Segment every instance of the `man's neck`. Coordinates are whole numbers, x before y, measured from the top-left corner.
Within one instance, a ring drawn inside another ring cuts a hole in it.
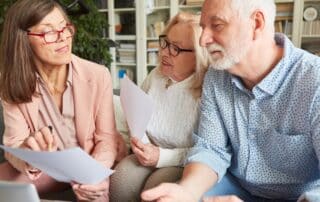
[[[264,79],[273,69],[276,66],[283,56],[283,49],[275,44],[273,44],[265,48],[259,47],[259,50],[271,50],[269,51],[252,51],[251,56],[247,56],[242,62],[231,68],[228,72],[236,76],[240,77],[246,88],[250,90]]]

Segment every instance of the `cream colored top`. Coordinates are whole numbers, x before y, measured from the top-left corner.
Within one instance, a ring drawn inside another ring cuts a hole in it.
[[[156,145],[160,147],[160,157],[156,167],[181,166],[183,165],[185,157],[190,147],[193,145],[192,134],[194,127],[197,123],[198,119],[199,104],[200,98],[194,98],[189,88],[193,79],[193,75],[180,82],[168,82],[168,78],[163,76],[156,67],[147,77],[142,86],[143,90],[152,97],[155,103],[155,109],[147,128],[147,133],[150,140]]]

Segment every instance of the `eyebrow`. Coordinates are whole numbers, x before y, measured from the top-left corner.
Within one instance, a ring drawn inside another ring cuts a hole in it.
[[[224,23],[228,23],[228,19],[226,17],[222,16],[214,15],[215,16],[211,16],[209,19],[210,24],[212,21],[222,21]],[[201,20],[199,24],[202,29],[205,25],[205,22],[204,24]]]
[[[178,41],[170,40],[167,38],[168,41],[172,44],[179,47],[183,45],[182,42],[183,41]]]
[[[220,20],[218,21],[228,22],[228,19],[226,17],[222,16],[211,16],[210,19],[210,21]]]
[[[169,40],[170,43],[179,44],[180,46],[182,42],[181,41]]]
[[[40,25],[49,26],[53,27],[53,24],[48,23],[46,24],[38,24]],[[63,20],[59,22],[59,25],[63,23],[64,22],[66,22],[66,19],[63,19]]]

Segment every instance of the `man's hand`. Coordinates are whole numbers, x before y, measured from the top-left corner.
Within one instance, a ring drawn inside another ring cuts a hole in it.
[[[241,199],[234,195],[230,195],[226,196],[221,196],[207,197],[203,199],[203,202],[244,202]]]
[[[144,191],[141,195],[141,198],[146,201],[169,202],[196,202],[200,200],[198,200],[180,185],[172,183],[163,183],[158,186],[149,190]]]
[[[144,144],[139,140],[136,138],[132,137],[131,140],[131,146],[132,150],[136,156],[141,165],[146,166],[156,166],[159,159],[160,151],[159,147],[155,146],[154,145],[150,143],[148,144]]]
[[[86,185],[82,184],[72,183],[72,188],[76,196],[79,201],[93,201],[101,197],[109,188],[109,179],[107,179],[96,185]]]

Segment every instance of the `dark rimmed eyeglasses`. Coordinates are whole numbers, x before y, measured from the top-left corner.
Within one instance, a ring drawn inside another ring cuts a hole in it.
[[[28,35],[42,37],[46,43],[46,44],[55,43],[60,39],[61,35],[62,32],[66,38],[68,38],[73,37],[75,33],[75,29],[74,25],[70,24],[68,24],[60,30],[55,30],[47,32],[39,33],[33,33],[28,30],[27,29],[27,33]]]
[[[164,49],[167,48],[168,48],[169,52],[170,55],[174,57],[178,56],[181,52],[192,52],[195,50],[189,49],[183,49],[179,47],[178,46],[171,43],[167,40],[167,36],[165,35],[160,35],[159,38],[159,42],[160,48]]]

